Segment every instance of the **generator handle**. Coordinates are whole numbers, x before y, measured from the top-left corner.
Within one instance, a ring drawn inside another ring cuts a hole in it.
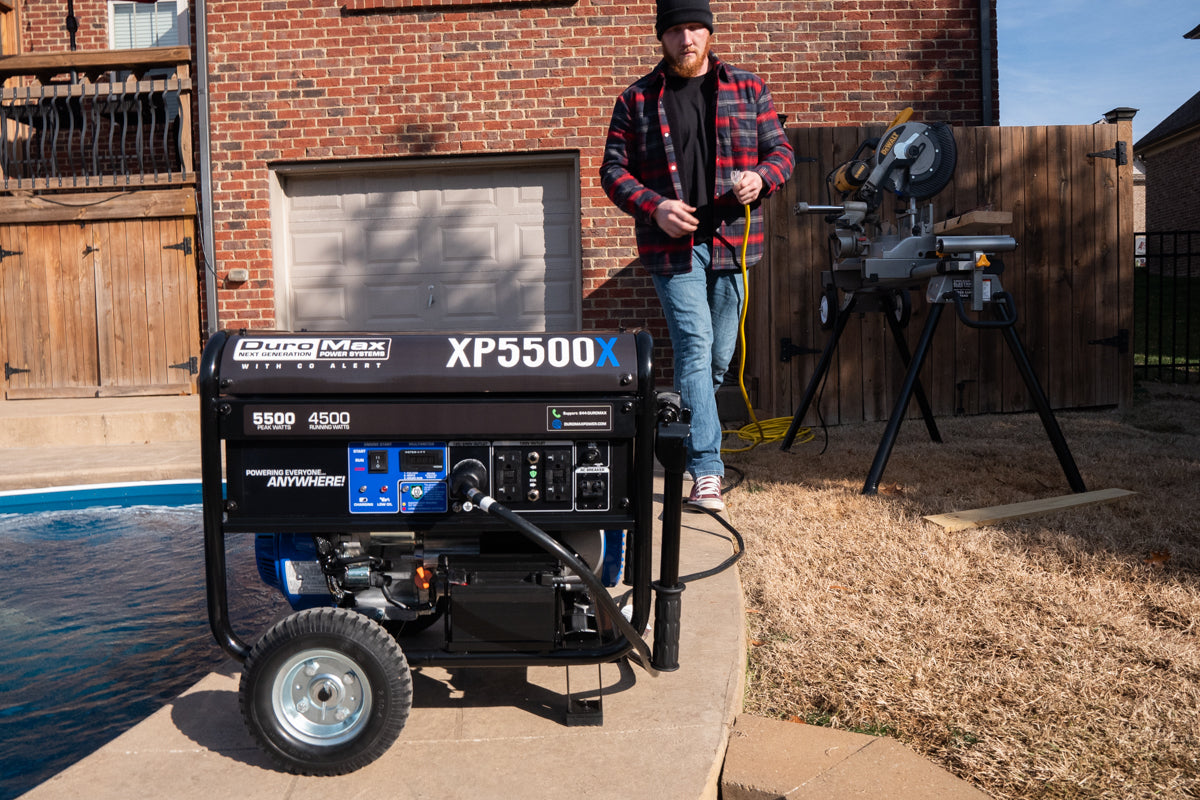
[[[664,486],[659,578],[658,584],[673,589],[679,582],[679,572],[683,474],[686,467],[686,443],[690,430],[691,409],[682,408],[679,395],[672,393],[659,393],[658,398],[659,411],[655,445],[655,453],[664,470]]]
[[[685,587],[679,578],[683,473],[686,467],[686,444],[690,429],[691,410],[683,407],[679,396],[671,393],[658,394],[659,411],[655,447],[656,454],[664,469],[663,505],[659,580],[653,583],[655,595],[655,612],[653,666],[660,671],[678,670],[681,617],[681,595]]]
[[[220,411],[217,366],[228,335],[225,331],[219,331],[210,337],[202,354],[198,377],[198,393],[200,401],[201,461],[206,590],[210,628],[217,642],[223,650],[238,661],[244,661],[251,648],[235,634],[230,621],[228,605],[226,551],[223,524],[223,489],[221,455],[221,442],[218,431]]]

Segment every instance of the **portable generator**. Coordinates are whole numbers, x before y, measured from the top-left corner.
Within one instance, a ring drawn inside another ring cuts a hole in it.
[[[412,667],[595,665],[632,657],[653,674],[677,668],[681,585],[678,574],[682,477],[688,416],[675,395],[654,391],[651,338],[648,333],[478,334],[285,333],[246,331],[215,333],[204,350],[199,378],[207,598],[211,629],[220,646],[243,664],[239,696],[243,716],[257,742],[284,770],[310,775],[350,772],[381,756],[400,734],[412,705]],[[258,575],[287,599],[294,612],[273,626],[251,647],[234,632],[228,609],[226,534],[254,534]],[[659,579],[652,582],[653,486],[656,459],[665,470]],[[567,724],[601,724],[599,700],[575,700],[567,690]],[[652,590],[655,616],[653,651],[639,636],[649,622]],[[621,609],[609,590],[624,581],[630,602]]]

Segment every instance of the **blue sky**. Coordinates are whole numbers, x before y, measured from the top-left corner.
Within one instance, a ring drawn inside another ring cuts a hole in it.
[[[1005,126],[1091,124],[1113,108],[1125,106],[1140,109],[1132,122],[1135,142],[1200,90],[1200,40],[1184,40],[1183,35],[1200,24],[1200,3],[1195,0],[998,0],[998,45],[1000,92],[1000,123]]]

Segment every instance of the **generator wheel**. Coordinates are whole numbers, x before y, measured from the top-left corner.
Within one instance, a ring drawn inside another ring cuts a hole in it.
[[[335,775],[351,772],[379,758],[395,741],[406,722],[412,703],[412,681],[407,661],[398,644],[380,625],[349,609],[321,608],[296,612],[273,626],[252,649],[243,666],[239,695],[241,712],[251,733],[272,759],[288,772],[311,775]]]

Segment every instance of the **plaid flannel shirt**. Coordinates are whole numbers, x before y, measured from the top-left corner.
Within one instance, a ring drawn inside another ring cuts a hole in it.
[[[633,216],[640,259],[649,272],[662,275],[685,273],[691,271],[692,236],[670,238],[653,220],[654,211],[666,200],[683,197],[674,148],[661,98],[666,79],[665,62],[660,62],[653,71],[627,88],[617,100],[610,123],[600,175],[605,192],[617,207]],[[710,69],[717,70],[716,167],[713,206],[715,227],[712,270],[739,269],[745,224],[744,210],[732,194],[732,171],[756,171],[765,182],[760,198],[778,189],[790,176],[794,165],[794,153],[781,126],[766,84],[753,73],[726,64],[710,53]],[[745,266],[749,267],[762,259],[764,235],[759,201],[752,203],[751,221]]]

